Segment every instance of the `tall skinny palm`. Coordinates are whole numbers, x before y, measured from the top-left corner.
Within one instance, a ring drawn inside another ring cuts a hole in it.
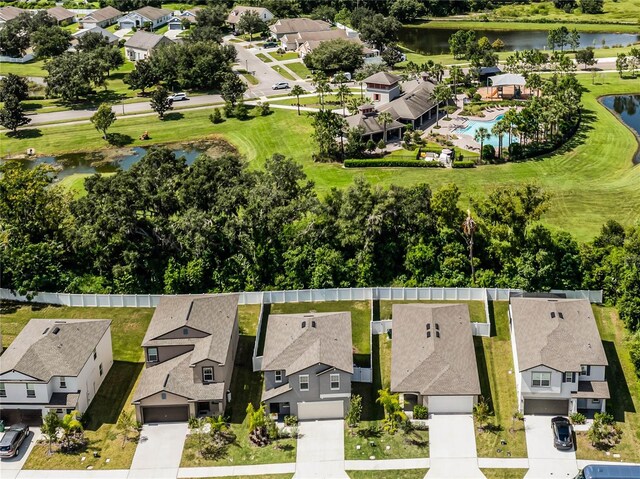
[[[297,99],[297,112],[299,116],[300,114],[300,95],[304,94],[305,90],[299,85],[295,85],[291,90],[291,94],[295,95]]]
[[[506,132],[506,128],[507,126],[503,119],[502,119],[495,123],[491,131],[491,134],[498,137],[498,158],[501,159],[502,151],[503,136]]]
[[[480,160],[482,163],[482,160],[484,141],[488,139],[490,135],[489,131],[484,127],[479,127],[475,133],[474,138],[476,141],[480,143]]]
[[[431,95],[432,99],[435,101],[437,110],[436,117],[436,126],[440,127],[439,126],[439,116],[440,104],[448,102],[452,96],[452,92],[450,88],[445,85],[442,84],[435,86]]]
[[[352,95],[350,88],[345,84],[340,84],[338,88],[337,89],[337,94],[339,95],[340,101],[343,111],[343,116],[346,116],[346,103],[347,101]]]
[[[379,113],[377,120],[383,127],[383,139],[386,144],[387,141],[387,125],[393,122],[393,118],[389,112],[384,112],[380,114]]]

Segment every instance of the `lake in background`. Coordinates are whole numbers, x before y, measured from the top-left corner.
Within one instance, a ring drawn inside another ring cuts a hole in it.
[[[399,33],[399,42],[409,49],[422,54],[446,54],[450,53],[448,41],[449,37],[460,29],[436,29],[409,27],[403,27]],[[505,43],[504,51],[535,49],[547,49],[547,39],[548,31],[530,31],[486,30],[476,29],[477,39],[486,36],[492,42],[499,38]],[[627,46],[640,41],[640,34],[618,33],[590,33],[580,32],[580,48],[593,47],[602,47],[603,45],[610,46],[618,45]]]
[[[602,102],[605,106],[617,114],[627,126],[635,132],[640,143],[640,94],[636,94],[634,95],[615,95],[603,97]],[[640,162],[640,146],[634,158],[634,163],[639,164]]]

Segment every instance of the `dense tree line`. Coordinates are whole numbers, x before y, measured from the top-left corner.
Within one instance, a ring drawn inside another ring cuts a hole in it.
[[[34,54],[38,57],[45,58],[59,55],[69,48],[72,36],[70,32],[57,25],[56,20],[44,11],[40,11],[35,14],[23,13],[11,21],[6,23],[0,31],[0,55],[15,57],[24,56],[29,47],[33,47]]]

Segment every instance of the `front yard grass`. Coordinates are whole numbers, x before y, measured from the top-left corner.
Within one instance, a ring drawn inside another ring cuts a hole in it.
[[[252,85],[256,85],[260,82],[259,81],[254,75],[243,69],[239,70],[236,70]]]
[[[359,428],[361,430],[370,426],[379,426],[381,433],[379,436],[367,437],[361,437],[354,430],[354,434],[347,428],[345,428],[345,460],[369,460],[372,455],[376,459],[394,459],[425,458],[429,457],[429,432],[426,430],[415,430],[407,434],[400,430],[392,435],[382,431],[382,425],[381,421],[362,421]],[[359,450],[356,446],[360,446]]]
[[[489,404],[494,415],[489,419],[501,429],[496,432],[480,432],[476,427],[476,443],[479,457],[507,457],[507,452],[511,452],[511,457],[527,457],[526,441],[524,429],[524,424],[520,421],[513,421],[512,416],[517,410],[517,401],[515,381],[515,373],[513,365],[508,316],[508,301],[490,302],[490,310],[495,334],[491,337],[474,337],[482,395]],[[507,444],[502,446],[501,440],[505,440]],[[498,453],[499,448],[502,452]]]
[[[423,479],[428,471],[428,469],[408,469],[404,470],[390,470],[368,471],[346,471],[351,479]]]
[[[269,52],[269,55],[278,61],[290,60],[299,58],[298,54],[294,52],[286,52],[282,54],[275,52]]]
[[[272,69],[284,78],[295,82],[295,78],[286,70],[287,69],[280,66],[276,65],[271,67]]]
[[[265,63],[269,63],[273,62],[273,59],[267,55],[263,53],[257,53],[256,56],[257,57],[263,62]]]
[[[606,372],[611,398],[607,402],[607,411],[612,413],[617,423],[622,429],[621,443],[609,450],[611,455],[607,456],[605,452],[594,448],[584,433],[577,433],[577,447],[576,454],[578,459],[603,460],[612,460],[612,454],[620,454],[620,458],[614,460],[626,462],[640,462],[640,381],[636,375],[634,369],[625,340],[627,332],[615,309],[611,307],[592,306],[609,365]]]
[[[486,469],[481,469],[481,471],[487,479],[523,479],[529,469],[496,469],[484,468]]]
[[[462,300],[456,301],[439,301],[441,300],[427,301],[401,300],[391,300],[393,301],[380,300],[380,320],[385,320],[392,319],[392,308],[393,304],[423,304],[421,303],[430,304],[467,304],[469,307],[470,318],[471,322],[477,322],[486,323],[486,316],[484,308],[484,303],[481,301],[466,301]]]
[[[293,62],[291,63],[285,63],[286,67],[288,68],[296,74],[301,78],[304,79],[312,75],[311,73],[304,63],[300,62]]]

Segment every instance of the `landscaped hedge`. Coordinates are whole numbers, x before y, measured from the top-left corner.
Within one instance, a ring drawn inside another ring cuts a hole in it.
[[[475,167],[475,162],[470,160],[465,160],[463,161],[455,161],[452,163],[452,167],[455,168],[471,168]]]
[[[382,167],[408,167],[431,168],[438,168],[444,166],[439,162],[433,161],[411,160],[397,160],[391,159],[369,160],[357,160],[352,159],[343,161],[346,168]]]

